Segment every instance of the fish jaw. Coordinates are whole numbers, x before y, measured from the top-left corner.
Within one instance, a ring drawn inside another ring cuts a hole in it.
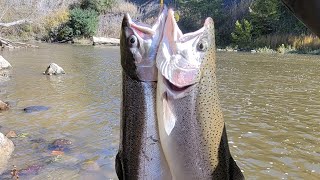
[[[175,19],[174,18],[174,12],[170,9],[168,13],[162,40],[161,40],[156,60],[158,71],[165,79],[165,81],[163,81],[167,87],[169,94],[174,98],[180,98],[187,95],[192,88],[192,86],[200,82],[201,76],[201,69],[204,63],[204,60],[207,54],[207,50],[211,47],[212,41],[210,41],[208,36],[211,25],[213,28],[213,21],[211,18],[207,18],[205,22],[203,27],[197,31],[191,33],[183,34],[179,28]]]
[[[168,11],[166,7],[164,7],[155,24],[151,27],[145,24],[140,24],[133,22],[129,14],[125,14],[122,23],[120,40],[121,58],[121,64],[124,70],[131,78],[139,81],[152,82],[157,81],[157,71],[156,64],[155,60],[159,45],[161,39],[163,34],[163,30],[167,15]]]

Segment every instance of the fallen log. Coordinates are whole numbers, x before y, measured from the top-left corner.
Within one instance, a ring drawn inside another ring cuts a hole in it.
[[[11,40],[0,37],[0,49],[4,49],[8,48],[9,49],[24,48],[37,48],[39,47],[34,45],[21,42],[19,42],[11,41]]]
[[[119,46],[120,44],[120,39],[112,38],[100,37],[96,37],[94,36],[92,37],[93,41],[93,45],[106,45],[115,46]]]
[[[21,42],[15,42],[8,39],[6,39],[2,37],[0,37],[0,50],[6,48],[10,49],[23,48],[37,48],[38,46]],[[6,23],[0,22],[0,27],[9,27],[23,24],[27,23],[31,23],[33,22],[27,19],[22,19],[15,21]]]

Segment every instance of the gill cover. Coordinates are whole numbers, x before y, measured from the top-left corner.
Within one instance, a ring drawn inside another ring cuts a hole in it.
[[[203,27],[197,31],[191,33],[183,34],[179,28],[176,21],[174,17],[174,12],[171,10],[169,10],[167,20],[165,26],[164,33],[157,57],[157,66],[162,75],[167,80],[172,84],[178,88],[182,88],[199,82],[201,75],[201,65],[204,57],[208,48],[211,42],[208,38],[208,30],[210,32],[211,24],[213,28],[213,20],[209,17]]]
[[[122,22],[120,41],[121,57],[121,64],[125,72],[133,79],[140,81],[157,81],[157,71],[155,62],[155,58],[158,50],[159,43],[161,39],[163,31],[164,25],[167,15],[167,9],[168,8],[164,7],[159,17],[153,26],[151,27],[145,24],[140,24],[133,22],[129,14],[125,15]]]

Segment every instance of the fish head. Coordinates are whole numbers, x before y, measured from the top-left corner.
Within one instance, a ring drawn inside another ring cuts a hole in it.
[[[215,46],[214,23],[212,18],[207,18],[202,28],[194,32],[183,34],[179,28],[174,17],[174,12],[170,9],[168,13],[167,21],[166,21],[163,38],[160,44],[159,51],[157,55],[157,66],[164,79],[167,89],[173,98],[180,98],[186,96],[189,91],[197,84],[199,83],[203,75],[205,67],[210,64],[214,65],[215,50]]]
[[[129,14],[125,14],[122,22],[121,29],[120,41],[121,57],[121,64],[124,71],[130,78],[140,81],[157,81],[157,72],[155,60],[159,45],[160,41],[162,37],[164,25],[166,18],[168,12],[166,7],[164,7],[158,19],[152,27],[145,24],[133,22]]]

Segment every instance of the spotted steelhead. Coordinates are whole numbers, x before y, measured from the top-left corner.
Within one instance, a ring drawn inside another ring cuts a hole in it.
[[[244,176],[230,154],[223,116],[219,101],[216,78],[214,21],[210,18],[205,19],[204,27],[194,33],[183,34],[177,25],[173,15],[173,11],[169,9],[163,36],[156,59],[158,70],[157,111],[161,144],[171,172],[174,179],[180,180],[197,179],[205,180],[208,179],[244,179]]]
[[[156,89],[157,73],[155,59],[159,43],[162,37],[163,29],[168,10],[164,9],[159,17],[157,22],[151,27],[141,24],[137,24],[133,22],[128,14],[124,16],[121,29],[120,45],[121,55],[121,64],[123,69],[122,76],[122,102],[120,130],[120,142],[119,151],[116,158],[116,168],[117,174],[120,180],[125,179],[135,180],[146,179],[171,179],[171,174],[162,151],[158,133],[158,128],[156,116]]]

